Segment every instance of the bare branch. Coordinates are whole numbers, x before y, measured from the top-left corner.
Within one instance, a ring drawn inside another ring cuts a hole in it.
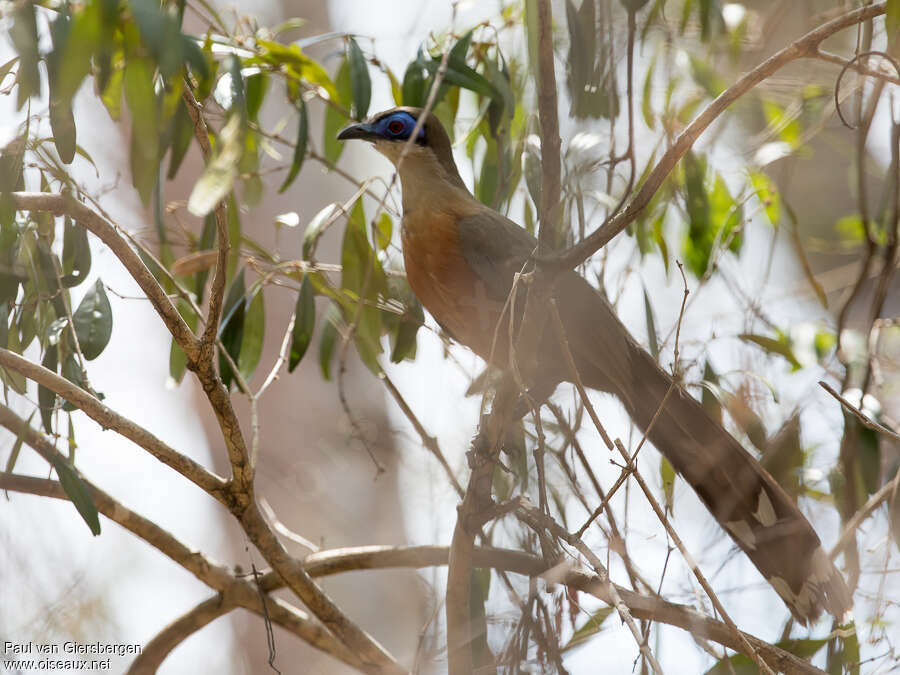
[[[418,568],[446,565],[451,551],[445,546],[412,546],[408,547],[364,546],[323,551],[312,554],[306,558],[305,565],[311,576],[317,577],[353,571],[395,568]],[[669,624],[683,629],[697,637],[709,639],[749,656],[747,648],[724,623],[703,615],[690,607],[643,595],[619,586],[614,588],[635,618]],[[590,594],[611,605],[612,600],[606,588],[606,583],[596,575],[558,568],[548,570],[546,562],[538,556],[514,550],[475,546],[472,553],[473,565],[483,568],[489,567],[531,577],[543,576],[549,583],[560,583]],[[781,672],[792,674],[823,675],[821,671],[789,653],[747,633],[740,632],[747,642]],[[261,577],[260,586],[266,593],[275,590],[283,583],[273,572]]]
[[[230,248],[225,202],[221,201],[215,206],[214,213],[218,241],[216,267],[210,291],[210,297],[206,324],[200,340],[200,359],[211,363],[215,352],[214,345],[216,341],[222,311],[227,269],[227,259]],[[208,129],[200,105],[186,84],[181,95],[194,125],[194,133],[206,162],[210,161],[211,151]]]

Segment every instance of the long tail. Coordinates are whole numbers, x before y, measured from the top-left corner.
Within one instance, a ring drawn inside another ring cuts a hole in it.
[[[767,471],[680,386],[675,386],[662,410],[656,415],[673,380],[631,337],[607,304],[594,294],[590,312],[564,313],[563,319],[584,385],[618,395],[635,423],[643,430],[650,428],[648,438],[698,494],[705,505],[786,603],[795,618],[804,623],[817,617],[824,609],[840,620],[851,605],[851,596],[842,576],[825,553],[814,530],[792,499]],[[580,284],[567,284],[569,293],[581,294]],[[570,306],[585,308],[585,304],[574,302]]]

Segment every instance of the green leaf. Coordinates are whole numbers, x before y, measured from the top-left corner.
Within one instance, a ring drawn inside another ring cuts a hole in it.
[[[125,99],[131,115],[132,132],[143,159],[155,160],[157,156],[159,132],[157,102],[153,80],[153,65],[149,60],[142,58],[133,58],[128,61],[125,69],[124,78]]]
[[[857,214],[841,217],[835,224],[835,229],[839,235],[843,246],[847,248],[851,248],[861,245],[866,239],[867,235],[866,230],[860,215]]]
[[[40,384],[38,387],[38,401],[43,427],[47,434],[53,434],[52,419],[56,404],[56,396],[54,392]],[[41,364],[45,368],[55,373],[58,366],[58,350],[55,344],[47,349]]]
[[[336,106],[326,106],[325,112],[323,146],[323,154],[329,162],[336,163],[342,153],[344,144],[337,140],[337,134],[346,124],[348,119]],[[338,70],[335,80],[337,89],[340,94],[338,101],[346,107],[350,106],[352,94],[351,90],[350,69],[348,59],[344,58]]]
[[[793,353],[791,341],[787,335],[779,332],[777,338],[753,334],[741,334],[737,336],[742,340],[755,344],[759,346],[769,353],[778,355],[783,357],[790,363],[792,372],[799,370],[802,366]]]
[[[63,49],[63,45],[67,39],[70,23],[67,16],[61,13],[51,26],[50,30],[55,50],[48,57],[47,61],[49,92],[49,116],[52,135],[61,161],[65,164],[70,164],[74,159],[76,147],[76,129],[71,99],[60,96],[58,59]]]
[[[676,475],[673,467],[669,461],[663,456],[661,456],[659,469],[661,481],[665,498],[665,505],[668,512],[673,512],[674,508],[674,487]]]
[[[38,41],[35,2],[21,2],[16,4],[13,13],[13,22],[9,32],[15,49],[19,57],[19,65],[17,73],[18,94],[17,99],[17,110],[21,109],[30,96],[40,94],[40,74],[38,66],[40,58],[38,50]]]
[[[130,162],[132,173],[132,182],[139,192],[144,204],[149,204],[152,191],[156,183],[159,158],[159,124],[157,100],[153,82],[153,66],[146,58],[131,58],[127,64],[124,77],[125,98],[131,117],[132,126],[131,136]]]
[[[281,67],[285,67],[290,75],[323,88],[330,99],[337,101],[340,97],[336,87],[324,69],[320,64],[303,53],[299,46],[295,44],[287,46],[274,42],[262,40],[258,40],[256,44],[264,50],[256,59],[247,59],[248,64],[256,61],[270,64]]]
[[[701,396],[701,404],[711,419],[721,425],[722,423],[722,404],[712,391],[711,387],[718,387],[719,379],[709,360],[706,360],[704,367]]]
[[[643,290],[645,317],[647,326],[648,338],[650,352],[654,359],[658,362],[659,354],[659,347],[652,307],[647,291],[645,286]]]
[[[315,295],[309,276],[305,274],[300,288],[295,306],[294,323],[292,334],[288,367],[288,373],[293,372],[305,354],[311,341],[315,325]]]
[[[86,229],[73,223],[70,218],[66,217],[64,221],[62,268],[63,273],[62,282],[64,287],[73,287],[82,283],[87,276],[91,268],[91,252]]]
[[[75,506],[78,512],[89,527],[94,536],[100,535],[101,530],[98,513],[90,491],[87,486],[71,466],[63,460],[54,458],[52,463],[65,493]]]
[[[57,93],[61,99],[71,101],[84,79],[91,72],[91,59],[98,46],[102,44],[101,6],[105,3],[95,2],[84,3],[82,10],[72,13],[70,29],[61,54],[57,57],[58,77]]]
[[[265,324],[264,294],[260,286],[250,299],[246,300],[247,307],[244,324],[243,338],[237,363],[239,369],[245,380],[249,380],[259,362],[263,347]]]
[[[391,69],[387,65],[382,64],[385,73],[389,80],[391,88],[392,96],[394,103],[394,105],[399,106],[403,105],[402,100],[402,89],[401,84]]]
[[[308,116],[306,104],[301,97],[298,106],[299,118],[298,129],[291,166],[284,182],[279,189],[279,193],[283,192],[293,183],[299,172],[306,154],[308,139]]]
[[[691,271],[698,277],[702,277],[708,266],[712,240],[714,236],[711,232],[709,200],[704,185],[706,166],[705,159],[697,157],[691,150],[685,154],[683,161],[685,180],[685,203],[689,224],[687,239],[685,241],[685,259]]]
[[[383,211],[380,215],[376,225],[376,243],[379,249],[384,250],[390,245],[392,238],[393,222],[389,214]]]
[[[652,86],[655,69],[659,52],[656,51],[650,61],[645,75],[642,92],[641,107],[642,115],[645,123],[650,130],[655,129],[655,117],[652,106]]]
[[[816,332],[813,342],[817,358],[822,360],[828,357],[837,344],[837,339],[835,334],[829,331],[823,329]]]
[[[219,331],[220,338],[227,352],[235,363],[238,363],[243,339],[245,312],[245,278],[243,267],[233,281],[227,294],[223,309],[223,316]],[[228,389],[235,378],[232,370],[224,356],[219,354],[219,370],[224,386]]]
[[[180,101],[171,120],[171,137],[169,163],[167,174],[168,181],[174,179],[180,167],[194,137],[194,125],[184,101]]]
[[[341,288],[357,298],[360,304],[358,308],[354,307],[352,311],[357,318],[354,335],[358,351],[363,362],[374,372],[378,372],[377,356],[383,352],[380,342],[381,330],[381,312],[374,304],[387,287],[386,277],[378,259],[367,238],[365,217],[361,198],[356,203],[350,214],[344,236],[341,255],[342,274],[341,279]]]
[[[354,117],[358,120],[363,120],[367,115],[371,98],[371,81],[366,60],[356,40],[351,37],[348,41],[348,51],[347,56],[349,65]]]
[[[885,25],[889,51],[895,46],[900,36],[900,0],[887,0],[885,11]]]
[[[176,385],[181,382],[186,371],[187,358],[177,341],[173,338],[170,348],[169,365],[169,373]],[[193,332],[197,329],[198,317],[186,300],[179,298],[176,305],[179,313]]]
[[[444,82],[463,88],[490,99],[496,99],[502,103],[503,99],[502,95],[492,83],[482,75],[466,64],[466,57],[472,37],[472,31],[468,31],[453,47],[448,56],[446,69],[444,75]],[[433,78],[436,74],[440,66],[441,59],[431,59],[424,62],[425,67]],[[438,100],[443,97],[439,93]]]
[[[340,310],[336,304],[332,303],[329,307],[324,316],[323,326],[320,336],[319,364],[324,380],[331,380],[331,365],[337,344],[338,334],[338,324],[341,320]]]
[[[802,135],[802,127],[800,121],[795,117],[790,116],[785,109],[781,108],[778,104],[772,101],[763,101],[763,110],[770,128],[777,133],[780,140],[786,142],[792,148],[797,148],[800,143]]]
[[[404,75],[401,93],[403,106],[423,107],[426,99],[424,67],[424,58],[420,48],[415,59],[408,64]]]
[[[257,121],[259,111],[262,105],[268,86],[269,79],[267,74],[263,72],[259,72],[249,76],[246,80],[246,104],[248,119],[253,121]]]
[[[574,632],[568,643],[561,648],[561,652],[565,652],[584,643],[590,638],[600,632],[605,621],[614,611],[614,607],[604,607],[592,614],[586,622]]]
[[[394,363],[398,363],[407,358],[411,360],[415,358],[417,345],[416,337],[419,329],[424,323],[424,313],[422,307],[417,298],[409,291],[406,301],[406,310],[399,320],[393,338],[393,346],[390,359]]]
[[[835,647],[829,655],[827,666],[827,672],[831,675],[860,675],[860,654],[858,636],[855,628],[855,624],[851,622],[850,624],[841,625],[834,638]]]
[[[0,65],[0,86],[2,86],[5,78],[10,73],[12,69],[20,60],[19,56],[14,56],[14,57],[2,65]]]
[[[101,354],[110,340],[113,320],[111,308],[102,281],[98,278],[93,289],[84,296],[73,316],[75,333],[85,359],[92,360]]]

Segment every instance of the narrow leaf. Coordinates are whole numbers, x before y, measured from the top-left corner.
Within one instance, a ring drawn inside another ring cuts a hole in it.
[[[79,305],[73,316],[74,328],[83,354],[86,359],[91,360],[100,355],[110,340],[112,328],[112,310],[102,282],[99,278],[93,289],[86,294]]]
[[[324,317],[323,326],[320,336],[319,364],[324,380],[331,380],[331,365],[337,344],[338,334],[337,324],[341,321],[341,316],[339,308],[333,302],[329,307]]]
[[[53,459],[53,465],[63,489],[76,508],[79,513],[89,527],[94,536],[100,535],[101,530],[98,513],[91,494],[87,486],[71,466],[65,461],[58,459]]]
[[[288,372],[293,372],[307,351],[314,331],[315,321],[315,311],[314,292],[308,275],[305,275],[300,288],[296,302],[288,368]]]
[[[358,44],[355,39],[349,37],[348,46],[348,58],[354,113],[354,117],[358,120],[362,120],[367,116],[371,98],[371,81],[366,60]]]
[[[648,296],[646,287],[643,287],[643,293],[645,314],[645,318],[647,326],[648,338],[650,352],[654,359],[658,361],[659,355],[659,347],[653,312],[649,296]]]
[[[265,320],[264,295],[260,286],[250,299],[245,302],[247,306],[244,324],[243,338],[237,363],[240,371],[245,380],[249,380],[260,360],[264,340]]]
[[[596,612],[580,627],[576,630],[566,645],[561,648],[562,653],[567,651],[583,643],[601,630],[603,625],[606,620],[614,611],[614,607],[604,607]]]
[[[308,116],[306,104],[301,97],[299,103],[299,119],[297,136],[293,156],[292,163],[287,176],[284,182],[279,189],[279,193],[283,192],[293,183],[299,172],[306,154],[308,139]]]

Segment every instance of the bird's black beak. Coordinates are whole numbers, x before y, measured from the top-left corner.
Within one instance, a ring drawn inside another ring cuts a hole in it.
[[[377,136],[372,125],[364,122],[352,124],[346,127],[337,135],[337,139],[342,141],[351,139],[374,140]]]

